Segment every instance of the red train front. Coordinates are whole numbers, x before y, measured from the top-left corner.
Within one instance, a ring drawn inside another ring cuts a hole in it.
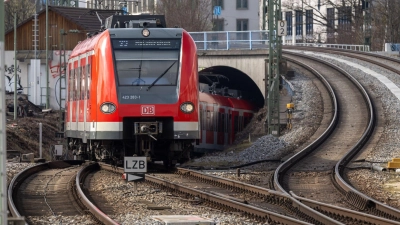
[[[114,157],[122,159],[123,156],[146,156],[153,161],[161,160],[169,164],[173,164],[180,160],[187,159],[193,149],[193,145],[200,137],[199,114],[199,97],[196,46],[193,40],[187,32],[180,28],[159,28],[165,26],[164,17],[153,16],[114,16],[106,20],[106,30],[78,44],[72,53],[68,63],[68,97],[66,105],[66,135],[68,139],[69,148],[84,158],[95,159],[107,159]]]

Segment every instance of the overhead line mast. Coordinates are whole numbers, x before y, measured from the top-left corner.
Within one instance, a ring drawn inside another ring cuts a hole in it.
[[[280,136],[280,124],[279,111],[280,107],[279,102],[279,90],[280,74],[280,70],[279,66],[282,58],[282,37],[278,35],[278,22],[282,19],[281,8],[281,0],[268,0],[268,18],[269,40],[269,49],[268,72],[268,93],[266,93],[267,97],[268,114],[267,117],[268,134],[271,134],[275,136]]]
[[[0,224],[7,224],[7,204],[6,199],[7,195],[6,182],[6,125],[5,94],[5,81],[3,77],[5,76],[5,72],[4,67],[5,63],[4,36],[5,38],[4,28],[5,30],[4,23],[5,16],[0,16],[0,77],[3,79],[0,79],[0,185],[1,193],[0,200],[1,198],[0,209]],[[0,14],[4,15],[4,1],[0,1]]]

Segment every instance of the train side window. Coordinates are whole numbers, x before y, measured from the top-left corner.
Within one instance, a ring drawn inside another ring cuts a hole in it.
[[[239,125],[238,122],[239,124],[239,120],[238,116],[234,116],[234,127],[235,135],[238,131],[239,129]]]
[[[227,125],[228,127],[228,118],[226,113],[223,114],[224,118],[224,133],[227,133],[228,129]]]
[[[77,79],[78,81],[77,76],[77,68],[74,69],[73,80],[74,84],[73,95],[73,99],[74,101],[77,100],[77,85],[78,87],[77,81],[78,83]]]
[[[228,131],[232,131],[232,113],[231,115],[232,111],[229,115],[228,126]]]
[[[87,94],[86,98],[89,99],[90,99],[90,89],[91,85],[90,87],[91,81],[91,66],[89,63],[87,66],[87,84],[86,91],[87,89]]]
[[[205,111],[203,105],[204,104],[200,104],[200,124],[201,128],[199,129],[204,130],[206,129],[205,124],[205,117],[204,113],[205,115]]]
[[[75,101],[78,100],[79,96],[78,93],[79,93],[78,89],[79,91],[79,68],[77,68],[75,69],[74,84],[74,99]]]
[[[210,129],[211,127],[211,122],[210,121],[211,117],[210,112],[211,111],[207,110],[207,123],[206,128],[207,126],[206,130],[208,130],[208,131],[212,129]]]
[[[218,112],[219,121],[218,126],[218,132],[223,132],[224,118],[222,113],[220,112]]]
[[[239,122],[238,120],[239,126],[238,132],[239,130],[239,133],[242,129],[243,116],[242,118],[242,116],[239,116]]]
[[[71,67],[71,63],[69,66],[70,70],[69,68],[68,75],[68,101],[72,101],[73,94],[72,93],[73,87],[72,89],[73,81],[73,69],[70,68]]]
[[[81,89],[80,92],[80,100],[84,100],[86,96],[85,97],[86,89],[85,91],[86,83],[85,81],[86,77],[86,65],[82,67],[81,85],[80,88]]]

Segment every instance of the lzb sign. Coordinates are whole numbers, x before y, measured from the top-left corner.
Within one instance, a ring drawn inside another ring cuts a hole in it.
[[[124,157],[124,172],[127,173],[146,173],[147,171],[147,161],[146,157]]]

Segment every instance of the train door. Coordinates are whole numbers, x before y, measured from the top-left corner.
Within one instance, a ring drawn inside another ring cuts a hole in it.
[[[78,60],[76,63],[75,78],[75,102],[75,113],[74,111],[75,117],[75,121],[76,133],[76,137],[78,137],[78,139],[80,135],[78,134],[80,133],[79,122],[80,118],[79,113],[80,93],[81,69],[81,58],[80,56]]]
[[[84,66],[82,68],[82,76],[81,95],[81,99],[83,102],[83,138],[82,136],[83,143],[87,143],[87,124],[87,91],[88,73],[88,69],[87,69],[89,65],[88,62],[88,55],[86,55]]]
[[[71,131],[72,129],[71,125],[72,119],[72,110],[73,88],[73,78],[74,74],[73,69],[73,63],[69,63],[68,66],[67,83],[68,81],[68,93],[67,100],[68,104],[65,106],[67,110],[67,116],[68,120],[66,124],[67,128],[66,129],[67,131]]]

